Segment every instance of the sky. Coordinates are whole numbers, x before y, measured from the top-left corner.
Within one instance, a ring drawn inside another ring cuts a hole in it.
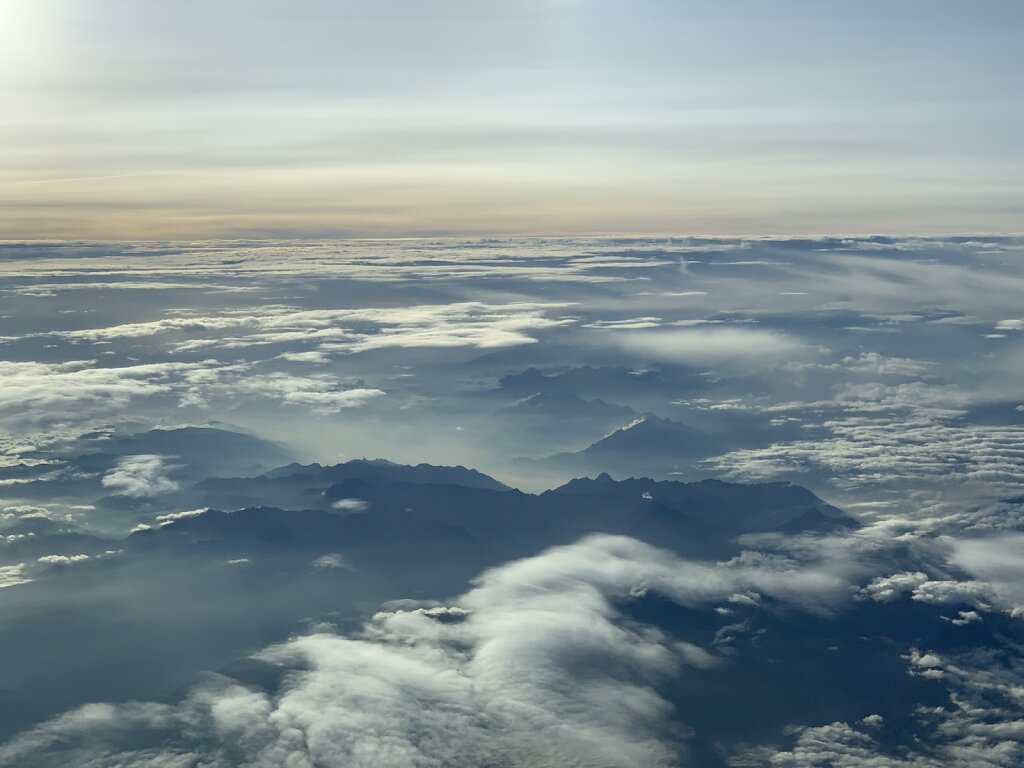
[[[709,234],[1014,232],[1024,211],[1023,105],[1018,78],[1024,66],[1024,7],[1017,0],[816,2],[810,0],[691,2],[581,0],[328,2],[324,0],[0,0],[0,239],[173,239],[259,237],[397,237],[505,234]]]

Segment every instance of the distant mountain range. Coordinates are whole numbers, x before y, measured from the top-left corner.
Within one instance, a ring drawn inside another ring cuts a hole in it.
[[[678,396],[681,392],[705,390],[710,384],[709,380],[699,370],[681,366],[666,366],[660,369],[638,370],[615,366],[579,366],[562,371],[545,373],[534,367],[528,368],[519,373],[507,375],[500,379],[498,391],[504,394],[513,394],[521,397],[539,393],[549,395],[576,395],[586,398],[616,399],[631,402],[638,400],[645,401],[653,395],[665,395]]]
[[[620,422],[625,419],[635,418],[636,412],[629,407],[612,404],[600,399],[586,399],[575,394],[558,392],[554,393],[541,391],[524,397],[501,409],[501,413],[523,418],[537,417],[545,419],[557,418],[561,421],[567,419],[577,421],[592,421],[604,423]]]
[[[735,547],[730,541],[740,534],[769,531],[820,532],[857,526],[857,522],[804,488],[786,483],[748,485],[709,480],[691,483],[635,478],[617,481],[607,474],[576,480],[540,494],[523,493],[477,471],[462,467],[404,466],[385,461],[356,460],[332,466],[291,464],[251,478],[216,478],[203,481],[179,494],[188,506],[240,511],[209,512],[173,521],[158,529],[138,534],[141,539],[195,542],[199,531],[208,546],[213,540],[231,556],[241,556],[245,545],[262,549],[272,541],[279,547],[330,547],[357,557],[364,546],[414,550],[417,546],[434,550],[442,542],[460,546],[472,541],[473,561],[500,561],[597,531],[627,534],[689,554],[719,555]]]
[[[691,477],[695,475],[694,464],[697,460],[718,454],[722,449],[722,443],[711,434],[678,421],[666,419],[651,413],[644,413],[625,425],[616,429],[582,450],[557,453],[537,459],[518,459],[518,463],[524,466],[539,466],[548,471],[559,470],[566,472],[591,472],[612,469],[618,472],[664,477],[676,474]]]
[[[217,474],[237,465],[250,466],[285,455],[281,448],[244,434],[209,428],[188,428],[176,430],[156,430],[126,437],[102,436],[86,442],[103,450],[64,459],[78,471],[106,472],[120,456],[146,451],[175,456],[179,489],[149,499],[109,496],[96,479],[70,481],[80,493],[85,484],[97,495],[98,513],[124,518],[123,529],[147,520],[150,527],[127,540],[129,548],[217,551],[228,557],[296,551],[305,556],[323,550],[344,551],[357,560],[364,548],[392,550],[409,559],[447,545],[474,550],[466,565],[467,577],[480,565],[519,556],[596,531],[626,534],[691,555],[716,556],[732,551],[734,537],[752,532],[823,533],[857,526],[856,522],[803,487],[782,483],[747,485],[708,480],[697,482],[660,481],[643,477],[615,481],[608,473],[577,479],[540,494],[523,493],[479,471],[460,466],[402,465],[384,460],[354,460],[331,466],[289,463],[258,474],[188,480],[207,458]],[[552,457],[551,462],[641,466],[666,454],[680,457],[699,456],[710,439],[704,432],[647,414],[579,453]],[[50,519],[30,517],[8,527],[13,537],[4,550],[5,560],[21,560],[44,555],[94,554],[113,548],[116,541],[95,531],[80,531]],[[48,489],[60,496],[67,492],[62,480],[25,483],[41,496]],[[181,510],[197,510],[188,516],[176,514]]]
[[[440,538],[472,539],[481,550],[505,559],[594,531],[626,533],[663,545],[669,541],[690,554],[706,546],[720,552],[732,536],[759,531],[822,532],[856,524],[805,488],[786,484],[747,485],[709,481],[685,483],[647,479],[647,475],[664,476],[713,450],[714,438],[698,429],[648,413],[582,450],[553,456],[530,464],[568,470],[613,467],[619,472],[635,468],[637,477],[617,482],[604,472],[592,479],[581,478],[540,494],[523,493],[479,471],[461,466],[402,465],[381,459],[360,459],[333,465],[285,463],[269,470],[264,464],[288,456],[284,448],[242,433],[212,428],[157,430],[121,437],[99,434],[75,445],[89,451],[75,456],[49,457],[56,465],[72,468],[49,479],[32,474],[17,485],[20,493],[43,500],[71,496],[96,499],[89,534],[153,521],[158,515],[186,510],[260,510],[261,521],[279,514],[294,526],[291,510],[316,513],[306,523],[325,527],[312,541],[329,541],[352,549],[374,538],[376,526],[385,526],[396,545],[437,525]],[[144,499],[114,494],[99,481],[123,458],[149,453],[170,458],[168,474],[177,487]],[[29,518],[10,530],[39,539],[9,545],[7,554],[43,552],[42,536],[47,536],[58,554],[78,549],[91,552],[83,532],[48,519]],[[204,524],[195,517],[166,523],[159,531],[180,531]],[[223,536],[239,535],[246,513],[223,528]],[[281,541],[301,541],[301,535],[282,536]],[[253,470],[229,474],[238,467]]]

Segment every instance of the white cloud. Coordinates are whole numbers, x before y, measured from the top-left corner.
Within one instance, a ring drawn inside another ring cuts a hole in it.
[[[369,508],[369,503],[363,499],[351,498],[339,499],[332,503],[332,508],[334,509],[352,512],[359,512],[364,511]]]
[[[929,604],[940,605],[952,605],[967,604],[987,609],[991,607],[987,601],[992,593],[992,584],[973,580],[962,581],[954,580],[929,580],[915,587],[912,593],[912,599]]]
[[[811,727],[799,726],[790,728],[793,744],[783,749],[761,747],[745,750],[734,756],[732,766],[748,768],[927,768],[1017,768],[1024,760],[1024,706],[1020,681],[1024,675],[1024,661],[1008,642],[1002,647],[988,648],[952,655],[914,649],[905,657],[910,675],[932,681],[944,687],[949,700],[945,706],[919,707],[915,713],[916,727],[921,733],[909,744],[898,751],[885,749],[864,728],[876,732],[885,726],[877,714],[864,718],[858,726],[840,722]]]
[[[24,573],[25,563],[20,564],[0,566],[0,589],[27,583],[31,581]]]
[[[318,569],[337,570],[351,570],[352,566],[343,556],[337,553],[329,553],[316,558],[313,562],[313,567]]]
[[[282,305],[225,311],[215,314],[186,313],[153,321],[82,330],[54,332],[43,335],[93,342],[170,335],[167,344],[171,350],[181,352],[212,348],[237,348],[276,344],[318,344],[321,352],[349,353],[388,348],[413,347],[472,347],[488,349],[536,343],[531,331],[547,329],[571,323],[572,319],[547,317],[547,312],[570,306],[566,304],[523,302],[493,305],[481,302],[458,303],[379,308],[303,309]],[[293,361],[309,361],[314,350],[286,352]]]
[[[612,337],[616,344],[634,355],[642,356],[656,362],[697,363],[732,363],[740,365],[750,362],[783,364],[808,352],[807,346],[799,340],[787,334],[762,329],[716,328],[623,332]]]
[[[634,318],[619,320],[598,320],[583,325],[582,327],[589,328],[619,330],[632,330],[656,328],[663,324],[660,317],[636,317]]]
[[[48,428],[70,424],[80,424],[90,419],[122,413],[137,399],[160,394],[167,391],[173,378],[197,369],[202,365],[171,362],[107,368],[97,366],[94,361],[76,361],[61,363],[15,362],[0,360],[0,425],[13,430],[42,426]]]
[[[1007,319],[997,322],[995,326],[997,330],[1008,330],[1019,331],[1024,330],[1024,319]]]
[[[916,601],[933,605],[965,605],[978,610],[963,610],[952,623],[962,625],[982,619],[978,611],[998,610],[1024,619],[1024,533],[1005,533],[998,537],[973,538],[942,536],[932,540],[945,561],[966,573],[966,578],[933,578],[922,572],[900,572],[876,578],[859,590],[859,596],[881,602],[887,602],[908,594]]]
[[[864,490],[873,491],[884,485],[906,489],[927,483],[930,492],[943,488],[974,492],[982,498],[1019,493],[1024,483],[1024,426],[963,423],[960,412],[937,403],[917,404],[910,398],[918,394],[909,389],[896,394],[887,387],[880,386],[840,393],[836,401],[819,405],[833,411],[823,417],[815,403],[785,405],[785,412],[805,415],[804,419],[820,427],[824,434],[812,432],[807,438],[730,452],[708,460],[705,465],[739,479],[775,479],[809,471],[825,472],[833,484],[847,491]],[[906,395],[906,401],[894,399]]]
[[[842,359],[842,363],[849,371],[860,373],[869,373],[879,375],[894,375],[912,377],[926,376],[934,369],[934,363],[920,361],[908,358],[888,357],[875,352],[866,352],[855,356],[848,356]]]
[[[30,505],[17,505],[4,507],[0,511],[0,531],[12,524],[16,524],[24,521],[57,519],[57,516],[51,513],[49,509]]]
[[[986,586],[985,599],[1011,614],[1024,618],[1024,533],[1005,533],[997,537],[975,538],[952,538],[946,539],[952,549],[951,561]]]
[[[172,492],[178,490],[179,485],[168,477],[168,472],[175,468],[168,463],[168,457],[152,454],[142,454],[123,457],[117,461],[116,466],[105,474],[101,481],[103,486],[116,494],[133,497],[150,497]]]
[[[567,306],[563,304],[518,303],[503,305],[489,305],[477,302],[459,304],[388,309],[350,310],[349,315],[353,320],[374,322],[379,325],[379,332],[359,335],[352,343],[328,343],[321,346],[323,350],[360,352],[391,347],[474,347],[484,349],[492,349],[536,343],[536,338],[528,332],[553,328],[573,323],[569,318],[556,319],[545,316],[545,311]]]
[[[200,516],[209,511],[208,508],[200,508],[198,509],[190,510],[160,514],[156,516],[155,520],[161,527],[180,520]],[[145,528],[150,528],[150,526],[145,526]]]
[[[951,623],[956,626],[965,626],[983,620],[980,614],[975,611],[958,611],[958,618],[951,619]]]
[[[411,243],[378,241],[371,243],[344,242],[280,241],[256,245],[238,244],[179,243],[173,250],[162,249],[158,259],[147,259],[148,243],[133,243],[125,254],[93,256],[84,267],[55,254],[35,253],[34,258],[11,261],[4,274],[26,280],[25,291],[39,290],[49,296],[62,289],[72,274],[81,279],[71,287],[85,289],[89,284],[102,288],[132,284],[141,290],[165,285],[222,290],[250,289],[264,281],[303,278],[330,278],[382,283],[431,280],[441,282],[492,277],[539,282],[611,284],[628,278],[631,273],[673,264],[654,253],[622,254],[620,246],[600,240],[534,240],[516,241],[511,259],[509,241],[479,242],[467,248],[451,241]],[[180,276],[228,281],[214,284],[182,283]],[[596,256],[580,250],[609,249],[612,254]],[[61,277],[61,283],[41,281]]]
[[[239,377],[222,383],[198,387],[198,397],[204,398],[219,390],[221,395],[228,396],[232,393],[276,398],[286,404],[304,406],[317,413],[330,413],[361,406],[373,399],[385,395],[385,391],[371,387],[359,386],[346,388],[336,378],[326,374],[321,375],[301,376],[284,373],[271,373]]]
[[[89,555],[83,554],[70,555],[72,556],[62,555],[48,555],[40,557],[36,560],[40,563],[51,565],[70,565],[76,563],[83,562],[91,559]]]
[[[928,575],[922,572],[902,572],[886,576],[876,578],[861,590],[861,595],[878,602],[888,602],[916,589],[922,584],[930,580]]]

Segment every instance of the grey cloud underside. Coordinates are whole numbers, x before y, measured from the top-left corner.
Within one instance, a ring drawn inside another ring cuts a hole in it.
[[[1024,604],[1024,319],[1024,241],[1014,237],[912,238],[842,238],[0,244],[0,657],[21,660],[0,670],[0,764],[24,766],[389,766],[839,766],[848,767],[1019,766]]]

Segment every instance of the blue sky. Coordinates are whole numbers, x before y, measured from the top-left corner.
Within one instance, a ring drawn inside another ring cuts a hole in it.
[[[256,236],[391,236],[509,234],[735,234],[1016,231],[1024,209],[1021,150],[1024,5],[1010,1],[770,2],[626,2],[551,0],[512,3],[393,0],[373,3],[261,0],[0,0],[0,147],[0,238],[178,238]]]

